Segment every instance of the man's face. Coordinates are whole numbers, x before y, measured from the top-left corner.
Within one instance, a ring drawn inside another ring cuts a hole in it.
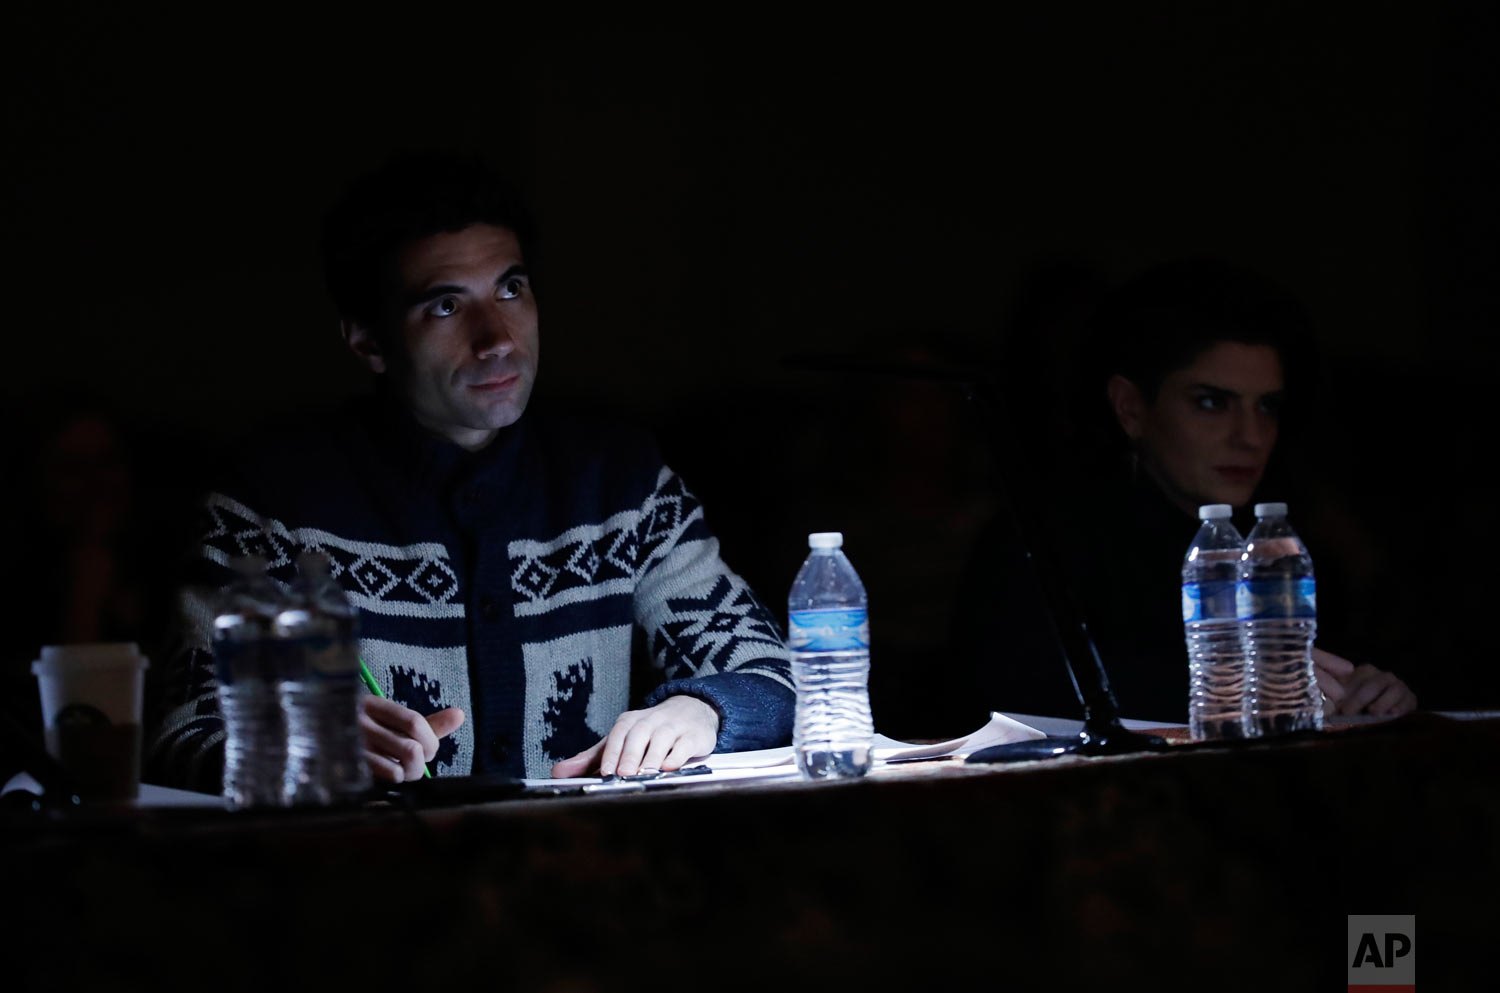
[[[1202,504],[1221,503],[1239,507],[1249,502],[1264,473],[1279,432],[1279,410],[1283,396],[1283,372],[1277,352],[1270,346],[1220,342],[1185,367],[1166,376],[1154,400],[1144,406],[1136,437],[1148,470],[1178,506],[1194,508]]]
[[[538,310],[516,235],[504,228],[477,223],[458,232],[434,234],[410,244],[395,260],[392,294],[388,302],[383,344],[360,346],[361,331],[350,334],[350,343],[378,373],[384,371],[421,425],[469,450],[478,450],[523,414],[534,384],[538,362]]]

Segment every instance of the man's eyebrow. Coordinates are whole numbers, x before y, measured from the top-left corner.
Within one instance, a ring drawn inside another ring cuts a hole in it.
[[[439,284],[413,292],[407,296],[404,302],[407,308],[417,306],[447,295],[461,295],[467,292],[466,288],[458,285],[450,284]]]
[[[406,297],[404,305],[407,309],[418,306],[447,295],[464,295],[468,288],[454,284],[439,284],[413,292]],[[517,276],[526,277],[529,273],[524,265],[515,264],[503,271],[494,281],[497,286]]]

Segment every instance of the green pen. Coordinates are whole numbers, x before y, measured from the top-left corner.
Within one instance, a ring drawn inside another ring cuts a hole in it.
[[[371,692],[381,699],[387,699],[386,695],[380,688],[361,656],[359,662],[362,680]],[[425,778],[432,778],[432,774],[424,763],[423,770]]]

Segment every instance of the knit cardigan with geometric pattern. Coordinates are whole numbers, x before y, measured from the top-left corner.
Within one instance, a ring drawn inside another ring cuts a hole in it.
[[[773,619],[742,580],[724,565],[699,504],[644,434],[612,423],[552,417],[535,408],[475,454],[423,432],[396,404],[372,397],[317,426],[268,435],[247,450],[205,502],[202,535],[179,599],[179,639],[152,684],[155,721],[147,743],[147,781],[218,792],[222,775],[224,727],[217,707],[210,640],[215,602],[237,556],[261,555],[275,580],[289,585],[301,550],[321,552],[359,614],[361,655],[388,697],[423,714],[457,705],[468,717],[429,764],[437,775],[496,773],[545,778],[554,762],[593,745],[625,710],[684,693],[707,701],[720,715],[717,751],[772,747],[789,741],[794,698],[785,647]]]

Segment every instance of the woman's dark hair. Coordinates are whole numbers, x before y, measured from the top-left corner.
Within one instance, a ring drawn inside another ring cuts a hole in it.
[[[1291,295],[1271,280],[1217,259],[1204,257],[1178,261],[1153,268],[1107,296],[1095,318],[1091,336],[1098,375],[1091,377],[1098,387],[1116,373],[1132,381],[1151,400],[1168,374],[1191,364],[1196,357],[1223,341],[1268,346],[1278,351],[1290,394],[1293,379],[1305,372],[1308,323],[1304,310]]]
[[[438,152],[405,153],[388,160],[380,169],[357,180],[324,216],[321,247],[327,288],[340,315],[377,331],[385,289],[394,258],[411,243],[434,234],[459,231],[478,222],[505,228],[516,234],[527,262],[534,265],[535,231],[529,214],[514,191],[477,155]]]
[[[1289,292],[1269,278],[1213,257],[1195,257],[1156,266],[1104,296],[1085,335],[1084,370],[1076,386],[1080,429],[1077,443],[1102,455],[1118,451],[1122,436],[1104,392],[1109,378],[1117,373],[1134,383],[1148,400],[1154,400],[1165,378],[1223,341],[1272,347],[1281,359],[1286,396],[1283,416],[1295,410],[1297,396],[1311,393],[1316,374],[1310,324],[1303,308]]]

